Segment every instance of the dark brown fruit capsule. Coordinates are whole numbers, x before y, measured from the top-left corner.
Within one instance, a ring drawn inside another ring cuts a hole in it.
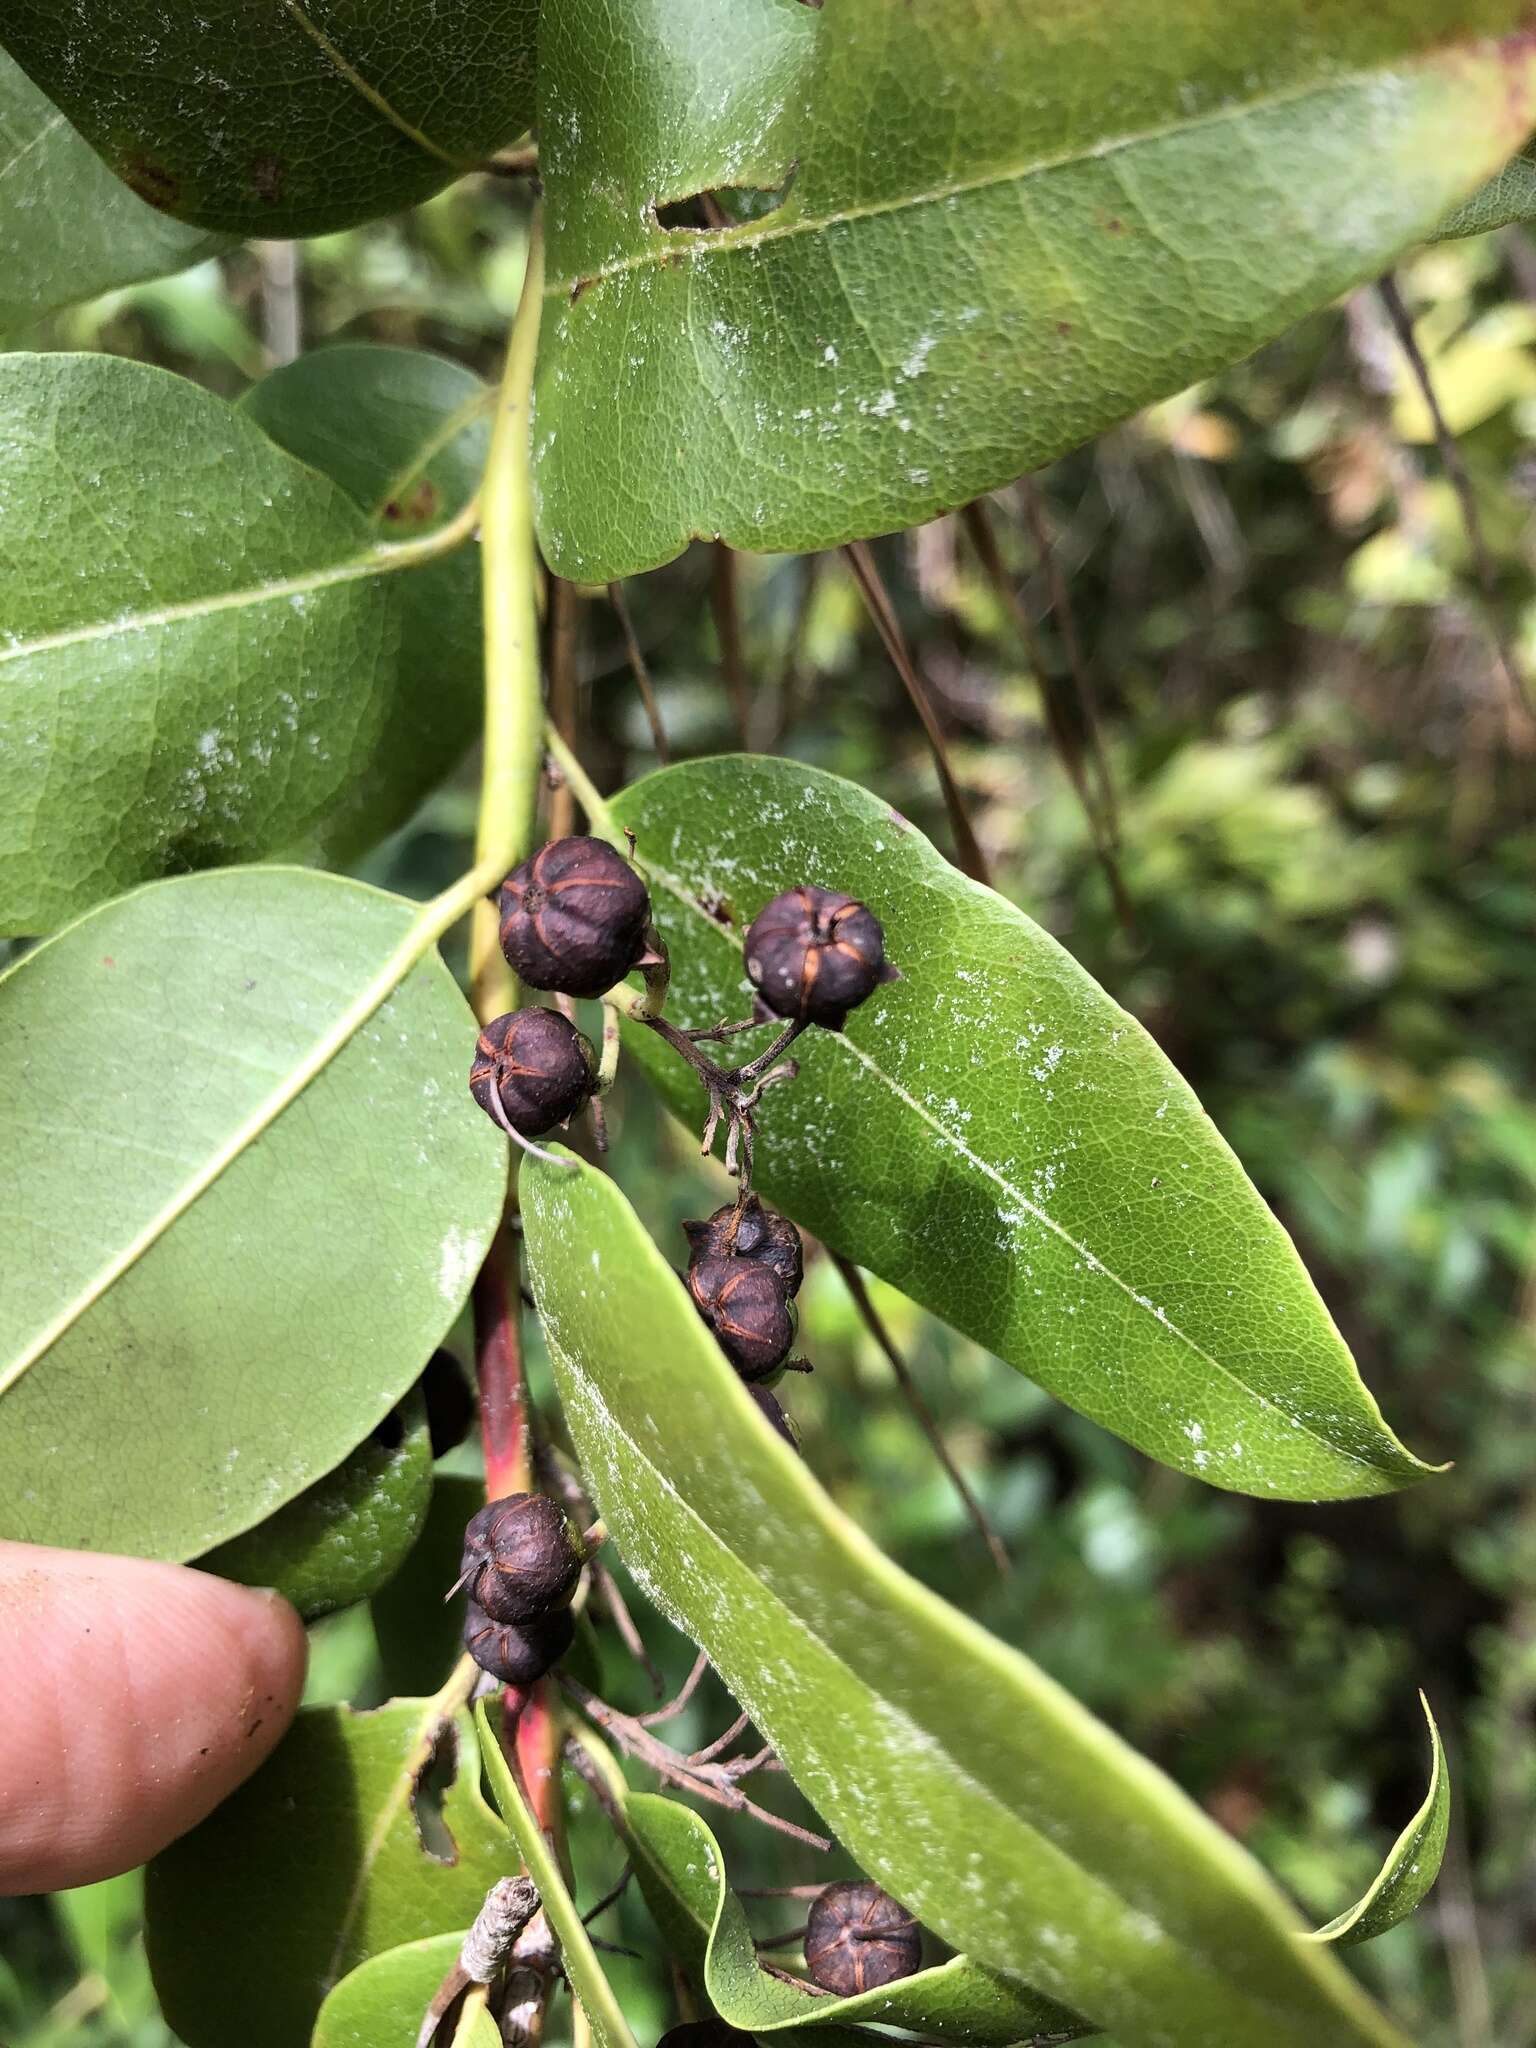
[[[883,929],[869,908],[850,896],[806,884],[775,897],[749,926],[744,942],[744,963],[749,978],[769,1009],[782,1017],[810,1022],[835,1030],[841,1029],[849,1011],[863,1002],[881,982],[899,978],[885,960]]]
[[[491,1089],[497,1090],[502,1110],[513,1129],[529,1139],[541,1136],[574,1115],[595,1092],[598,1062],[592,1043],[557,1011],[530,1006],[495,1019],[480,1032],[470,1073],[470,1093],[495,1122]]]
[[[574,1637],[574,1619],[568,1610],[561,1610],[541,1621],[518,1625],[497,1622],[472,1600],[468,1605],[463,1635],[464,1646],[479,1666],[505,1684],[527,1687],[543,1677],[569,1648]]]
[[[607,842],[581,835],[550,841],[509,875],[499,894],[500,940],[507,961],[529,987],[581,997],[597,997],[623,979],[645,953],[651,903],[645,885],[630,864]]]
[[[579,1534],[556,1502],[542,1494],[518,1493],[490,1502],[473,1516],[466,1527],[461,1568],[470,1599],[497,1622],[524,1625],[540,1621],[570,1604],[585,1560],[585,1550]]]
[[[912,1974],[921,1966],[921,1937],[914,1918],[881,1888],[865,1879],[830,1884],[810,1908],[804,1947],[807,1966],[814,1983],[842,1997],[877,1988]]]
[[[706,1257],[689,1266],[687,1285],[698,1310],[710,1326],[722,1349],[745,1380],[764,1379],[778,1368],[786,1356],[795,1336],[795,1321],[782,1281],[771,1267],[745,1260]]]
[[[755,1193],[748,1193],[739,1204],[727,1204],[703,1220],[687,1220],[682,1225],[689,1242],[691,1265],[706,1257],[739,1258],[770,1266],[779,1276],[790,1298],[798,1292],[803,1280],[803,1247],[799,1232],[787,1217],[766,1208]]]
[[[764,1386],[748,1385],[747,1392],[771,1426],[794,1449],[798,1451],[799,1442],[789,1418],[776,1396]]]

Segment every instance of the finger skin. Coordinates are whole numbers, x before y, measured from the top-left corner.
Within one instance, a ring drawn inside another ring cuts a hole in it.
[[[302,1623],[286,1601],[180,1566],[0,1541],[0,1894],[52,1891],[93,1881],[133,1868],[199,1821],[268,1755],[296,1711],[307,1657]]]

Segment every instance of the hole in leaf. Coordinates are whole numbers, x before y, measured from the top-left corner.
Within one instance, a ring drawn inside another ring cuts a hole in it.
[[[795,169],[792,165],[778,186],[727,185],[711,188],[671,201],[653,203],[652,212],[657,225],[669,233],[713,232],[761,220],[783,206],[793,182]]]
[[[448,1866],[458,1862],[457,1846],[444,1817],[444,1803],[457,1775],[458,1763],[458,1731],[451,1722],[440,1733],[431,1755],[419,1773],[412,1789],[411,1805],[419,1840],[425,1855]]]

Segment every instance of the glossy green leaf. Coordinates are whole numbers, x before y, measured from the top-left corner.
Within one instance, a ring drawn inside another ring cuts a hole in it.
[[[184,221],[245,236],[314,235],[365,221],[423,200],[521,133],[531,119],[537,0],[287,0],[254,8],[245,0],[213,0],[192,9],[179,0],[99,0],[61,12],[55,0],[9,0],[0,30],[5,45],[130,187],[149,203]]]
[[[626,1823],[640,1882],[659,1924],[671,1929],[683,1961],[717,2013],[732,2026],[759,2035],[827,2026],[889,2025],[928,2037],[1004,2048],[1039,2034],[1071,2039],[1089,2031],[1070,2012],[961,1956],[879,1990],[847,1998],[808,1995],[760,1968],[747,1915],[726,1882],[724,1856],[705,1819],[672,1799],[633,1794],[626,1803]]]
[[[407,587],[415,574],[376,552],[382,529],[334,484],[274,445],[248,414],[163,371],[113,357],[17,354],[0,358],[0,932],[39,934],[120,889],[170,873],[299,851],[340,865],[402,821],[468,743],[475,729],[474,687],[459,651],[478,614],[468,582],[424,591],[437,610],[444,668],[423,658],[420,625],[407,626]],[[463,489],[464,458],[453,453],[456,486]],[[449,595],[469,616],[448,620]],[[362,432],[369,408],[348,414]]]
[[[0,334],[20,330],[56,310],[116,287],[174,272],[198,261],[221,246],[220,238],[165,218],[138,198],[108,171],[70,122],[2,51],[0,54]]]
[[[1528,146],[1438,224],[1432,239],[1442,240],[1484,233],[1513,223],[1528,223],[1536,219],[1536,146]]]
[[[510,1868],[505,1831],[480,1790],[477,1749],[467,1713],[456,1716],[445,1729],[435,1765],[422,1784],[420,1747],[438,1717],[433,1701],[400,1700],[367,1714],[335,1707],[305,1711],[263,1768],[210,1818],[151,1863],[146,1886],[147,1942],[166,2021],[189,2048],[308,2048],[316,2015],[328,1990],[367,1957],[471,1925],[491,1885]],[[413,2014],[411,2041],[426,2001]]]
[[[412,921],[414,905],[342,879],[296,870],[233,870],[153,886],[90,914],[0,978],[0,1224],[9,1252],[0,1269],[0,1536],[183,1559],[256,1525],[335,1466],[406,1391],[462,1306],[499,1216],[505,1178],[504,1147],[468,1101],[464,1079],[475,1024],[451,976],[436,957],[424,960],[287,1109],[278,1107],[295,1071],[388,960]],[[201,1193],[200,1176],[228,1147],[236,1156]]]
[[[750,994],[741,967],[741,931],[773,895],[804,880],[848,890],[874,907],[904,980],[877,991],[840,1036],[814,1030],[795,1046],[801,1077],[763,1097],[756,1176],[763,1193],[839,1252],[886,1278],[1087,1415],[1164,1462],[1228,1489],[1293,1498],[1338,1498],[1389,1491],[1427,1471],[1390,1433],[1291,1245],[1185,1083],[1147,1034],[1021,911],[960,875],[905,821],[856,785],[780,759],[729,757],[652,775],[615,801],[615,814],[635,835],[673,961],[672,1021],[690,1027],[747,1014]],[[678,1113],[701,1125],[701,1097],[687,1068],[650,1034],[633,1027],[628,1040]]]
[[[457,1961],[462,1941],[462,1931],[405,1944],[369,1958],[347,1974],[327,1995],[316,2019],[310,2048],[415,2048],[422,2017],[441,1982]]]
[[[432,1493],[432,1455],[425,1405],[414,1393],[332,1471],[263,1522],[197,1560],[202,1568],[245,1584],[275,1588],[309,1620],[369,1597],[387,1584],[421,1535]]]
[[[1353,1946],[1373,1939],[1414,1912],[1434,1885],[1443,1859],[1449,1827],[1451,1793],[1448,1769],[1439,1732],[1426,1697],[1420,1694],[1431,1741],[1431,1779],[1424,1802],[1396,1840],[1373,1884],[1355,1905],[1306,1938],[1317,1942]]]
[[[571,1898],[552,1849],[511,1772],[490,1721],[484,1699],[473,1710],[486,1778],[527,1872],[537,1888],[543,1912],[559,1946],[561,1963],[575,1998],[582,2004],[595,2048],[635,2048],[633,2037],[578,1911]]]
[[[697,1317],[680,1282],[612,1182],[592,1170],[528,1161],[519,1178],[530,1270],[570,1431],[589,1487],[636,1581],[663,1612],[695,1639],[856,1862],[956,1949],[1083,2014],[1129,2048],[1340,2048],[1403,2043],[1324,1950],[1297,1942],[1295,1917],[1246,1854],[1180,1792],[1036,1668],[898,1570],[832,1505],[799,1458],[767,1424]]]
[[[1138,408],[1234,361],[1353,283],[1374,276],[1520,145],[1536,118],[1536,57],[1524,28],[1524,0],[1098,0],[905,0],[842,0],[818,9],[790,0],[577,0],[546,13],[540,51],[541,171],[548,192],[549,292],[536,418],[541,540],[554,569],[584,582],[625,575],[669,559],[697,532],[749,549],[810,549],[917,523],[1046,462]],[[656,210],[716,188],[756,188],[755,217],[721,230],[662,226]]]
[[[500,2030],[483,2003],[462,2016],[453,2036],[453,2048],[504,2048]]]

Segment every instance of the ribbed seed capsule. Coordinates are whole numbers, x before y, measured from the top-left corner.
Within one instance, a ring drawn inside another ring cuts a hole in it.
[[[463,1635],[464,1645],[478,1666],[505,1684],[527,1687],[546,1674],[569,1648],[574,1637],[574,1616],[565,1608],[540,1621],[521,1625],[497,1622],[472,1600],[467,1609]]]
[[[537,1138],[569,1120],[596,1090],[598,1059],[590,1041],[555,1010],[529,1006],[494,1019],[480,1031],[469,1079],[471,1094],[482,1109],[496,1121],[491,1094],[495,1090],[508,1123],[525,1138]]]
[[[651,903],[643,881],[625,859],[606,841],[574,834],[548,843],[509,875],[499,894],[500,940],[506,959],[526,986],[581,997],[597,997],[623,979],[645,953]]]
[[[740,1202],[723,1206],[705,1220],[685,1220],[682,1227],[689,1241],[691,1265],[706,1257],[739,1258],[770,1266],[779,1276],[789,1297],[796,1295],[803,1281],[803,1246],[798,1230],[788,1218],[767,1208],[755,1193],[748,1193]]]
[[[794,1339],[796,1323],[781,1280],[771,1267],[745,1260],[706,1257],[689,1266],[687,1285],[698,1310],[710,1326],[723,1351],[746,1381],[765,1378],[782,1364]]]
[[[805,884],[773,898],[747,929],[743,950],[746,973],[767,1007],[780,1016],[841,1030],[849,1011],[863,1002],[880,983],[900,977],[885,959],[883,930],[878,919],[863,903],[845,894]]]
[[[813,1903],[809,1914],[804,1949],[807,1966],[814,1983],[840,1996],[852,1996],[914,1974],[921,1962],[921,1936],[914,1918],[881,1888],[866,1879],[830,1884]]]
[[[571,1602],[586,1557],[581,1537],[557,1503],[544,1494],[518,1493],[497,1499],[478,1510],[466,1526],[461,1579],[471,1599],[496,1621],[520,1625],[542,1620]]]

